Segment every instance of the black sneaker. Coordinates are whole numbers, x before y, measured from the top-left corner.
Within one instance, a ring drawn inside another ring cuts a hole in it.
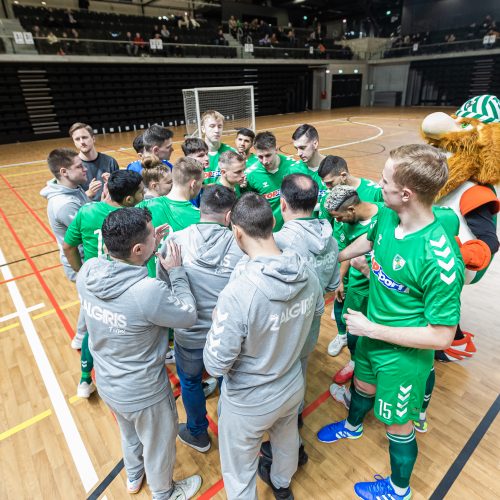
[[[298,428],[300,429],[302,428],[304,424],[302,414],[303,413],[299,413],[298,416]]]
[[[200,452],[206,452],[210,449],[211,445],[209,437],[207,432],[196,436],[192,435],[188,429],[185,423],[179,424],[179,429],[178,436],[181,442],[191,447]]]
[[[284,488],[276,488],[272,483],[270,476],[271,464],[265,460],[259,457],[258,469],[257,471],[259,476],[264,482],[270,486],[273,492],[275,499],[280,500],[294,500],[294,496],[290,487]]]
[[[260,450],[260,454],[264,461],[267,461],[270,465],[272,462],[272,450],[270,441],[266,441],[262,443]],[[302,443],[299,448],[298,463],[298,467],[306,464],[308,460],[308,455]]]

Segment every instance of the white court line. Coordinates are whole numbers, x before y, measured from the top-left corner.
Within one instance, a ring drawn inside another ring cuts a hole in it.
[[[382,128],[375,125],[361,122],[349,121],[349,123],[353,123],[355,124],[367,126],[378,129],[379,132],[375,135],[368,138],[363,139],[342,144],[332,146],[328,147],[320,148],[317,150],[321,151],[340,148],[356,144],[364,143],[375,139],[381,136],[385,132]]]
[[[1,317],[0,318],[0,322],[4,322],[15,318],[19,316],[18,312],[17,312]],[[32,312],[39,309],[43,308],[45,305],[44,303],[40,303],[25,309],[28,312]]]
[[[81,479],[85,492],[89,492],[98,481],[98,477],[89,456],[53,370],[19,290],[16,283],[12,281],[6,284],[12,300],[15,306],[27,339],[49,396],[55,413],[63,432],[77,471]],[[5,280],[13,279],[12,274],[3,253],[0,247],[0,262],[1,270]]]

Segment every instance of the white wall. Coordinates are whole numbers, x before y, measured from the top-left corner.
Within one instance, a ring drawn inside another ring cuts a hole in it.
[[[406,94],[408,77],[410,64],[409,62],[394,64],[369,64],[368,80],[367,82],[369,86],[369,102],[367,105],[373,104],[374,92],[379,91],[395,91],[402,92],[402,98],[401,102],[403,107],[406,100]]]

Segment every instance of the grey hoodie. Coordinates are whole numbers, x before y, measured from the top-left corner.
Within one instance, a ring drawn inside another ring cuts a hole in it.
[[[222,394],[237,414],[262,415],[274,410],[304,386],[299,358],[314,317],[323,313],[324,307],[323,295],[318,279],[307,263],[295,252],[286,249],[280,256],[260,257],[248,261],[238,276],[234,277],[220,295],[204,350],[204,361],[206,369],[212,376],[224,376]]]
[[[40,195],[44,197],[48,200],[47,213],[50,225],[55,235],[60,251],[60,260],[66,275],[72,281],[76,281],[76,274],[69,264],[62,250],[62,245],[66,231],[81,206],[90,202],[90,201],[81,187],[71,188],[59,184],[55,178],[47,182],[47,186],[40,191]],[[79,249],[83,259],[83,250],[80,246]]]
[[[212,313],[220,293],[227,284],[234,268],[243,255],[235,241],[231,231],[226,227],[216,223],[198,223],[176,232],[170,234],[167,240],[172,240],[181,246],[182,264],[188,277],[189,283],[197,305],[197,324],[187,329],[175,328],[175,341],[184,348],[191,349],[203,349],[206,341],[206,335],[212,323]],[[158,262],[157,267],[157,276],[165,278],[166,273]],[[165,255],[167,247],[165,243],[160,252]]]
[[[168,347],[168,327],[188,327],[196,323],[196,303],[190,291],[185,271],[181,268],[173,268],[169,273],[172,290],[165,282],[147,276],[147,268],[104,258],[93,258],[84,263],[77,277],[77,287],[89,334],[89,347],[94,360],[97,386],[102,399],[118,410],[125,412],[137,411],[161,401],[167,394],[168,380],[164,366],[164,362]]]
[[[332,291],[339,287],[340,279],[340,275],[338,263],[338,245],[336,240],[332,236],[332,225],[325,219],[320,219],[313,218],[309,219],[297,219],[286,222],[280,231],[274,234],[275,242],[281,250],[288,248],[293,249],[308,261],[315,270],[320,282],[323,292]]]

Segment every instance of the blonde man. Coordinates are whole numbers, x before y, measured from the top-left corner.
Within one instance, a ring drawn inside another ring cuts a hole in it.
[[[219,167],[221,174],[216,183],[224,186],[232,190],[238,199],[241,195],[241,188],[246,187],[246,178],[244,172],[246,165],[245,156],[234,151],[225,151],[220,155],[219,162]]]

